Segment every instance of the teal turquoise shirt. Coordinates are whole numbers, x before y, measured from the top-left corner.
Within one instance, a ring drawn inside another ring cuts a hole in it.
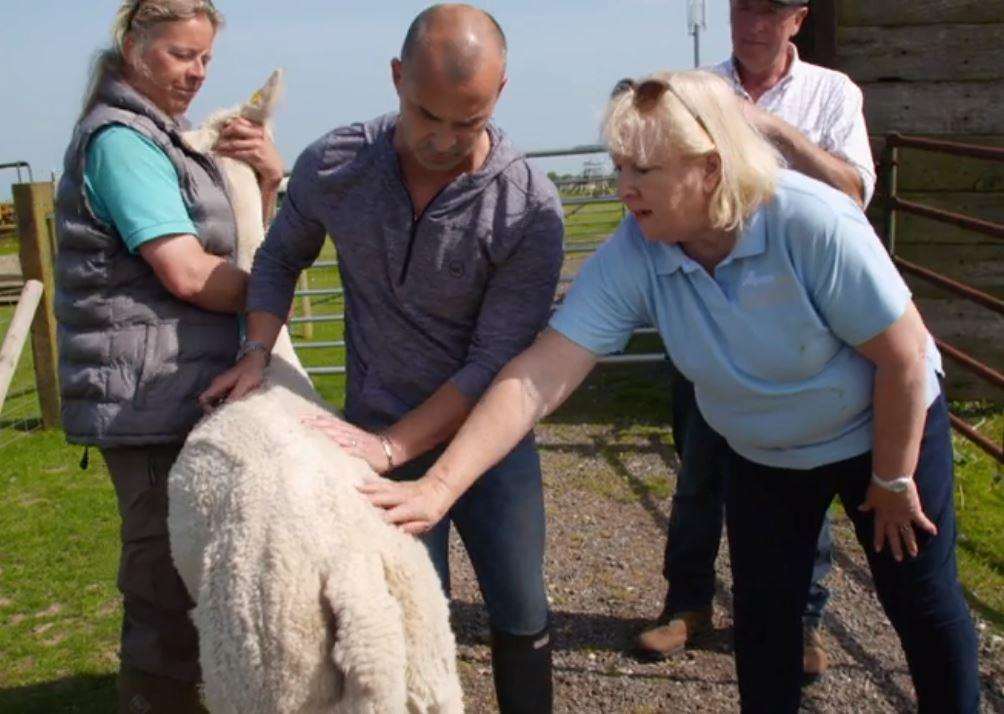
[[[141,134],[125,126],[114,125],[103,130],[93,138],[87,148],[84,176],[86,195],[96,218],[114,226],[131,252],[135,254],[143,243],[168,235],[197,233],[195,227],[185,207],[180,191],[178,174],[169,159],[159,147]]]
[[[551,320],[551,327],[598,356],[621,351],[636,327],[656,326],[675,365],[695,385],[698,405],[709,424],[748,460],[780,468],[807,469],[859,455],[873,448],[872,401],[874,366],[854,349],[889,328],[904,312],[910,299],[909,291],[860,209],[843,193],[792,171],[781,171],[775,197],[749,218],[731,254],[710,275],[676,246],[647,241],[631,216],[584,266],[560,309]],[[940,355],[929,337],[927,398],[929,406],[939,392]]]

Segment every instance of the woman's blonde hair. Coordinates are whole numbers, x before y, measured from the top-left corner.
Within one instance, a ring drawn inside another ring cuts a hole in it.
[[[83,105],[82,116],[86,115],[94,105],[99,87],[110,73],[121,74],[125,64],[125,41],[131,34],[142,47],[151,37],[156,26],[163,23],[190,19],[197,16],[205,16],[217,31],[224,25],[223,15],[217,10],[211,0],[123,0],[116,14],[112,27],[112,45],[99,52],[93,62]]]
[[[774,193],[778,170],[784,164],[780,154],[744,117],[739,98],[722,78],[704,71],[659,72],[638,83],[626,79],[619,83],[608,104],[602,126],[602,135],[609,151],[644,166],[662,164],[674,153],[695,157],[717,154],[720,162],[720,180],[710,199],[709,215],[713,228],[728,230],[741,228],[745,220],[763,203],[770,200]]]

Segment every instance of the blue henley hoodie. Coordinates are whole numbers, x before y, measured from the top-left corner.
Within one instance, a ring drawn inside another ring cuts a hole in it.
[[[563,212],[556,188],[543,173],[531,165],[498,128],[490,124],[491,152],[481,169],[453,180],[417,218],[402,178],[393,141],[396,113],[331,131],[309,146],[296,161],[284,203],[255,259],[248,292],[247,310],[268,312],[286,318],[299,273],[315,261],[328,235],[336,247],[345,295],[347,359],[346,418],[364,429],[384,429],[421,404],[448,380],[472,399],[480,396],[500,369],[530,344],[548,319],[563,258]]]

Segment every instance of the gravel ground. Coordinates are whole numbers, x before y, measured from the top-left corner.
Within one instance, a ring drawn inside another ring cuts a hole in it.
[[[657,432],[620,431],[612,425],[550,424],[538,429],[545,479],[548,520],[547,575],[554,622],[556,712],[735,712],[739,709],[730,640],[730,580],[725,543],[717,564],[720,587],[715,603],[717,635],[707,644],[659,664],[642,664],[625,653],[634,635],[658,614],[664,593],[661,566],[668,506],[677,464],[675,453]],[[848,520],[842,516],[835,521],[836,561],[828,582],[833,594],[823,621],[832,667],[826,678],[805,690],[804,712],[902,712],[914,710],[912,687],[899,644],[873,593],[870,576]],[[487,624],[476,583],[458,540],[452,542],[454,621],[468,712],[496,712],[486,636]],[[984,686],[983,712],[1004,712],[1004,641],[979,622]]]

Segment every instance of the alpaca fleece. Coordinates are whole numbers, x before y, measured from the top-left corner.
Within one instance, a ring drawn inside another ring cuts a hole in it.
[[[349,456],[327,437],[302,425],[301,418],[334,411],[319,397],[293,351],[287,330],[283,328],[262,388],[241,401],[225,404],[199,423],[189,437],[169,477],[169,529],[174,562],[195,603],[191,616],[198,630],[205,703],[213,713],[455,713],[463,710],[447,601],[423,545],[387,524],[354,487],[373,472],[364,461]],[[253,171],[247,165],[220,157],[238,221],[238,264],[247,270],[263,237],[261,198]],[[266,125],[278,96],[281,80],[277,72],[247,105],[215,115],[185,139],[201,151],[210,151],[226,121],[239,115]]]

